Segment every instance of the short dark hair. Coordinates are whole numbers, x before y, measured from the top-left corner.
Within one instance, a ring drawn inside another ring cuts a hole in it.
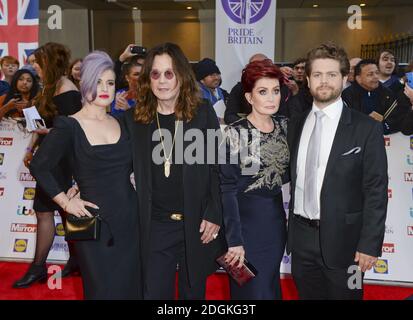
[[[393,50],[389,49],[381,49],[378,54],[376,58],[376,61],[379,62],[379,60],[382,54],[386,52],[386,53],[390,53],[392,55],[396,58],[395,52]]]
[[[395,60],[395,67],[393,73],[393,74],[397,74],[398,72],[398,60],[396,55],[394,51],[390,49],[381,49],[379,52],[377,57],[376,58],[376,62],[379,68],[379,62],[381,57],[383,53],[387,53],[392,54]]]
[[[345,51],[342,47],[338,46],[332,42],[321,44],[321,45],[309,51],[307,55],[306,71],[306,75],[309,77],[311,73],[312,69],[312,64],[314,60],[321,59],[332,59],[338,61],[340,64],[340,71],[343,77],[348,75],[350,70],[350,65],[349,60]]]
[[[307,63],[307,59],[302,57],[297,59],[293,62],[292,66],[293,68],[297,65],[303,63]]]
[[[363,59],[355,66],[354,71],[354,76],[356,76],[360,75],[363,67],[367,65],[371,65],[372,64],[378,66],[376,60],[372,59]]]

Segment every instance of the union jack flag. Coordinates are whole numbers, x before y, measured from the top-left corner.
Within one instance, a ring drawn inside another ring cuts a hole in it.
[[[21,66],[25,64],[28,56],[38,47],[39,13],[39,0],[0,0],[0,56],[2,57],[8,55],[15,57],[20,61]]]

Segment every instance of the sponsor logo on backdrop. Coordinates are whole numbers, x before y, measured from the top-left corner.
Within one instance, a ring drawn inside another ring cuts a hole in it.
[[[283,264],[291,264],[291,257],[289,256],[284,255],[282,260]]]
[[[411,136],[410,139],[410,149],[413,150],[413,136]]]
[[[6,190],[2,187],[0,187],[0,196],[1,198],[4,194],[4,190]]]
[[[391,145],[390,140],[390,138],[389,137],[385,137],[384,140],[385,146],[388,147]]]
[[[23,182],[28,181],[35,181],[35,180],[31,175],[30,173],[22,172],[21,171],[19,180]]]
[[[35,196],[35,188],[30,187],[26,187],[24,190],[23,196],[23,200],[33,200]]]
[[[21,253],[25,253],[27,250],[28,243],[28,239],[15,239],[14,245],[13,252]]]
[[[0,165],[3,165],[4,160],[4,156],[5,154],[4,153],[0,153]]]
[[[388,189],[388,199],[391,199],[392,197],[392,189]]]
[[[382,252],[385,253],[395,253],[395,245],[392,243],[383,243]]]
[[[405,172],[404,175],[404,180],[407,182],[413,182],[413,173],[409,172]]]
[[[10,232],[25,233],[36,233],[37,229],[37,225],[35,224],[30,224],[16,223],[12,223],[11,225]]]
[[[411,155],[407,155],[407,164],[409,165],[413,165],[413,161],[410,156]]]
[[[388,264],[388,260],[384,259],[378,259],[374,267],[374,273],[383,274],[388,274],[389,269]]]
[[[410,211],[410,217],[413,218],[413,209],[411,206]]]
[[[62,223],[57,223],[55,228],[56,230],[56,235],[59,236],[65,236],[64,227]]]
[[[14,126],[14,124],[5,122],[2,122],[1,126],[0,127],[0,131],[14,132],[15,131]]]
[[[394,231],[393,226],[390,226],[386,225],[385,228],[385,233],[388,234],[394,234]]]
[[[263,18],[267,12],[271,4],[271,0],[221,0],[222,5],[225,12],[230,19],[235,22],[239,24],[252,24],[257,22]]]
[[[413,236],[413,226],[408,226],[407,228],[407,232],[408,236]]]
[[[51,248],[51,251],[58,252],[69,252],[69,249],[67,243],[54,243]]]
[[[5,172],[0,172],[0,180],[3,180],[7,179],[7,173]]]
[[[0,137],[0,146],[12,146],[13,144],[13,138],[7,137]]]
[[[26,208],[28,207],[22,205],[18,205],[17,211],[17,215],[20,216],[31,216],[35,215],[35,213],[34,209],[30,208]]]

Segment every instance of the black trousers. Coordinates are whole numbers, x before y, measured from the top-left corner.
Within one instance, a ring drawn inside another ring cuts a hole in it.
[[[185,246],[184,221],[164,221],[152,220],[151,225],[151,246],[144,296],[148,300],[174,300],[176,291],[176,272],[177,264],[179,265],[178,280],[178,295],[180,300],[205,300],[206,278],[198,283],[189,284],[185,253]]]
[[[354,283],[350,277],[354,277],[355,273],[348,273],[350,265],[346,268],[340,269],[330,269],[326,267],[321,254],[319,228],[310,226],[294,217],[290,217],[289,223],[294,223],[292,255],[292,275],[297,288],[300,300],[361,300],[363,296],[362,280],[364,276],[360,271],[360,283],[359,288],[351,289],[348,282]]]

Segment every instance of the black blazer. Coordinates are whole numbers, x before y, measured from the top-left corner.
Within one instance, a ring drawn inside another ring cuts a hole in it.
[[[375,91],[378,96],[378,104],[375,111],[382,115],[384,115],[391,106],[397,99],[397,105],[385,121],[388,127],[386,134],[398,132],[401,130],[403,120],[410,109],[409,101],[405,95],[401,92],[395,94],[389,89],[380,84],[379,86]],[[364,89],[355,81],[352,85],[345,89],[342,93],[342,99],[347,103],[350,108],[353,108],[365,114],[365,108],[363,100],[363,96],[367,91]]]
[[[333,142],[322,186],[320,198],[320,243],[323,259],[326,265],[331,268],[345,268],[353,263],[356,251],[376,257],[380,256],[384,237],[387,206],[388,177],[387,172],[387,160],[381,124],[359,112],[344,106]],[[296,178],[297,160],[300,138],[305,121],[310,111],[308,111],[289,122],[288,136],[291,158],[291,186],[290,217],[293,215]],[[293,236],[294,232],[294,224],[289,222],[287,253],[294,252]],[[359,153],[344,154],[356,147],[362,148]]]
[[[190,283],[200,280],[217,270],[215,259],[227,250],[224,238],[224,230],[220,230],[218,238],[206,245],[201,242],[200,224],[203,219],[221,226],[223,223],[219,184],[219,171],[218,164],[211,165],[205,164],[187,164],[183,163],[184,212],[185,241],[187,256],[187,264]],[[134,109],[126,111],[122,117],[131,139],[133,151],[133,164],[138,199],[139,223],[144,280],[148,261],[152,205],[152,178],[151,174],[152,138],[151,125],[134,122]],[[206,146],[206,129],[220,129],[216,113],[209,103],[203,103],[198,108],[196,116],[189,122],[184,122],[184,134],[188,129],[195,128],[202,129],[204,136],[204,146]],[[184,141],[184,150],[191,143]]]

